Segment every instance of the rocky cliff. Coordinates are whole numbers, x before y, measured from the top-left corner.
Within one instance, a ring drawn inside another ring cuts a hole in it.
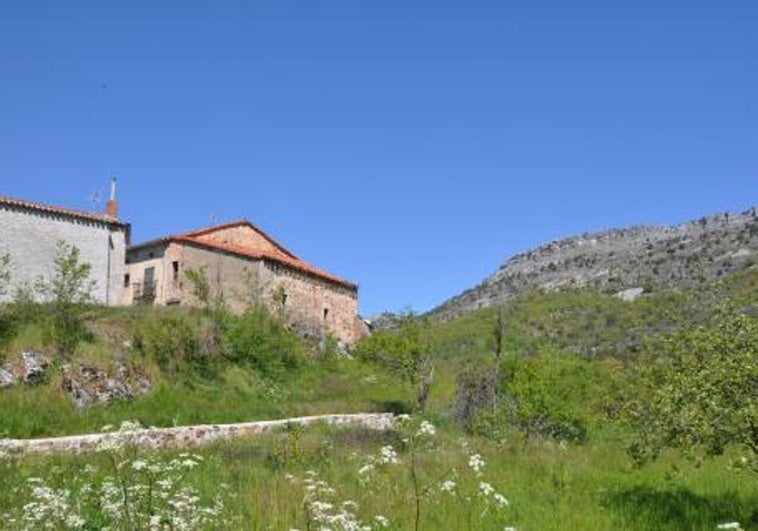
[[[639,226],[578,235],[550,242],[509,258],[497,271],[475,287],[456,296],[428,313],[433,318],[448,319],[475,309],[500,304],[515,296],[530,290],[551,291],[584,287],[611,293],[638,288],[643,292],[661,287],[688,287],[758,264],[758,209],[754,207],[742,213],[726,213],[705,217],[675,226]]]

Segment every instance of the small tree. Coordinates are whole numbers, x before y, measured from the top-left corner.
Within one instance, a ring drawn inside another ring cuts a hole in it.
[[[57,245],[54,260],[54,272],[52,278],[48,281],[40,278],[37,288],[51,303],[51,313],[49,331],[49,336],[59,357],[66,357],[71,355],[78,344],[85,336],[82,315],[85,305],[92,302],[96,282],[90,278],[91,264],[81,261],[80,252],[77,247],[61,241]]]
[[[411,386],[416,396],[416,405],[419,410],[424,410],[433,380],[434,370],[429,351],[430,347],[424,333],[426,322],[416,316],[411,311],[399,317],[397,329],[377,331],[360,342],[356,350],[358,355],[387,365],[399,373]]]
[[[10,258],[8,254],[0,256],[0,296],[6,295],[11,278],[10,269]],[[4,308],[0,307],[0,343],[3,343],[10,337],[12,328],[12,321],[10,313]]]
[[[197,269],[187,269],[185,274],[191,286],[191,293],[206,309],[210,308],[212,303],[211,298],[211,290],[210,283],[208,279],[205,266]]]
[[[502,306],[499,305],[495,322],[493,326],[493,349],[496,360],[499,362],[502,355],[505,330],[505,325]]]
[[[638,430],[639,438],[628,450],[638,464],[655,457],[665,448],[681,449],[691,456],[700,458],[721,454],[730,446],[740,447],[745,452],[740,463],[758,473],[758,322],[755,318],[729,311],[719,314],[716,326],[681,331],[654,344],[647,359],[637,365],[635,375],[638,385],[634,387],[635,397],[628,406],[628,415]]]
[[[187,269],[185,274],[191,286],[191,291],[193,295],[201,304],[203,308],[214,321],[218,325],[222,325],[227,315],[227,305],[223,296],[220,292],[214,296],[210,282],[207,275],[206,267],[192,269]]]
[[[10,266],[10,256],[7,254],[0,256],[0,296],[4,295],[7,293],[10,282],[11,277]]]

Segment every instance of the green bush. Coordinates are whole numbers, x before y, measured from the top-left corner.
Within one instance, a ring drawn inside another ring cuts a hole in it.
[[[222,337],[224,357],[231,362],[249,366],[266,377],[279,378],[287,371],[296,369],[303,364],[306,357],[304,347],[295,333],[287,329],[281,321],[275,318],[262,306],[255,306],[238,315],[227,317]]]
[[[170,375],[182,375],[189,377],[194,375],[207,376],[212,375],[213,363],[220,351],[218,330],[213,322],[208,319],[194,319],[188,314],[178,312],[164,316],[156,316],[144,321],[136,333],[135,345],[142,353],[155,360],[161,370]]]
[[[530,357],[512,357],[505,360],[501,368],[501,404],[508,422],[519,429],[527,441],[536,439],[551,438],[583,444],[587,438],[587,425],[591,413],[589,406],[594,388],[596,363],[571,356],[546,353]]]
[[[50,279],[39,279],[36,288],[49,302],[49,317],[47,331],[48,341],[54,346],[57,356],[64,359],[72,356],[79,342],[90,338],[84,325],[83,313],[86,307],[93,302],[93,293],[97,283],[90,278],[91,264],[81,261],[79,248],[59,240],[54,260],[54,273]]]

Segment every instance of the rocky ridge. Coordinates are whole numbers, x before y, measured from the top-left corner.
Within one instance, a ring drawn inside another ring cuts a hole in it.
[[[675,226],[639,226],[582,234],[553,241],[511,257],[495,272],[478,285],[450,299],[427,314],[434,319],[450,319],[472,310],[501,304],[514,297],[532,290],[555,291],[564,289],[589,288],[608,293],[615,293],[636,288],[646,292],[661,286],[683,288],[693,286],[758,264],[758,209],[754,207],[744,212],[712,215]]]

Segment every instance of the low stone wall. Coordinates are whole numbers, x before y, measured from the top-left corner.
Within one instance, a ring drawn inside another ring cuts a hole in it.
[[[317,423],[341,426],[355,426],[378,430],[390,429],[394,423],[394,416],[390,413],[361,413],[359,414],[338,414],[313,416],[276,420],[228,424],[215,424],[162,428],[135,429],[124,432],[112,432],[62,437],[38,439],[0,439],[0,452],[40,454],[51,453],[80,453],[96,451],[102,448],[104,444],[122,437],[135,444],[155,448],[170,446],[195,446],[238,437],[258,435],[293,424],[306,425]]]

